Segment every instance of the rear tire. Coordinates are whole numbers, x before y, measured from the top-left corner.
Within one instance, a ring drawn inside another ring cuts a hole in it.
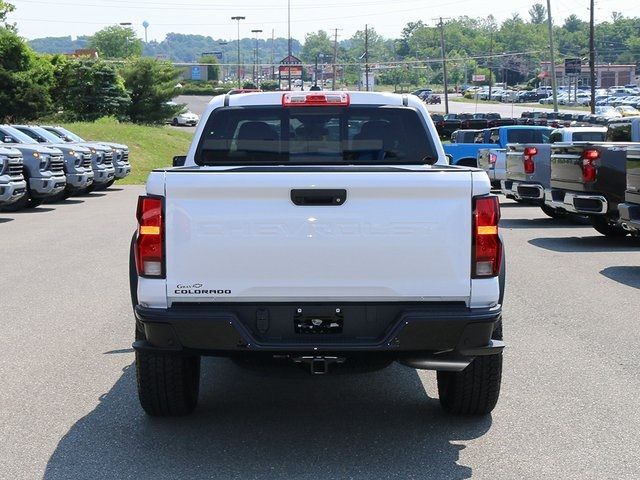
[[[143,351],[136,351],[136,360],[137,388],[140,403],[145,412],[150,416],[159,417],[183,416],[192,413],[198,402],[200,371],[200,356],[183,356],[175,354],[167,354]],[[140,335],[137,330],[136,337]]]
[[[603,235],[612,238],[621,238],[627,236],[629,232],[620,225],[609,219],[605,217],[602,217],[591,217],[590,220],[592,225],[594,229]]]
[[[441,371],[437,372],[437,382],[440,401],[442,408],[448,413],[458,415],[484,415],[490,413],[496,405],[499,397],[502,372],[502,353],[495,355],[476,357],[463,371],[455,372]],[[492,338],[502,340],[502,320],[496,324]]]

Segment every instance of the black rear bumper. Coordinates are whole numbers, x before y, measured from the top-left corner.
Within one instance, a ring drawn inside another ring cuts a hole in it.
[[[503,342],[491,339],[497,323],[501,318],[501,307],[486,309],[469,309],[463,304],[390,303],[295,304],[289,303],[243,304],[212,304],[180,305],[165,309],[148,308],[137,305],[134,310],[138,326],[145,334],[146,340],[136,341],[133,346],[136,350],[155,351],[220,356],[232,356],[251,352],[333,354],[381,353],[397,357],[410,354],[452,354],[469,357],[499,353],[504,347]],[[296,319],[306,311],[312,312],[312,318],[340,310],[341,328],[339,333],[296,333]]]

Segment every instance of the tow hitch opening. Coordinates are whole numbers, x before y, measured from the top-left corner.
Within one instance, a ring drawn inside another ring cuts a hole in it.
[[[292,357],[293,362],[299,364],[305,364],[309,366],[309,370],[312,375],[323,375],[329,373],[331,365],[340,364],[345,363],[345,358],[333,356],[301,356],[301,357]]]

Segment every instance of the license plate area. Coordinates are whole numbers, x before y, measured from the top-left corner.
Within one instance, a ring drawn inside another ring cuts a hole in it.
[[[311,307],[301,308],[296,309],[294,316],[294,328],[296,334],[305,334],[309,335],[324,334],[341,334],[343,331],[343,316],[342,309],[338,307],[333,308],[321,307]]]

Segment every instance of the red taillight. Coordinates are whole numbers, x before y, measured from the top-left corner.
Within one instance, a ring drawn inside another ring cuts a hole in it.
[[[500,271],[502,255],[502,244],[498,232],[498,225],[500,218],[500,208],[497,196],[487,196],[474,198],[473,227],[473,255],[472,274],[473,278],[483,278],[497,276]]]
[[[348,93],[332,92],[325,93],[305,92],[292,92],[283,94],[282,99],[282,105],[285,106],[349,106],[350,102],[350,97]]]
[[[597,167],[595,163],[599,158],[599,152],[593,149],[583,150],[582,159],[582,174],[584,182],[595,182],[597,175]]]
[[[497,155],[493,153],[490,153],[489,156],[489,163],[493,165],[494,164],[497,162]]]
[[[162,201],[160,198],[140,196],[138,202],[137,214],[138,226],[138,231],[135,246],[135,256],[138,275],[146,277],[163,278],[165,274],[164,255],[164,226]]]
[[[533,147],[526,147],[524,150],[523,158],[524,172],[527,174],[533,174],[535,171],[535,164],[532,158],[538,153],[537,148]]]

